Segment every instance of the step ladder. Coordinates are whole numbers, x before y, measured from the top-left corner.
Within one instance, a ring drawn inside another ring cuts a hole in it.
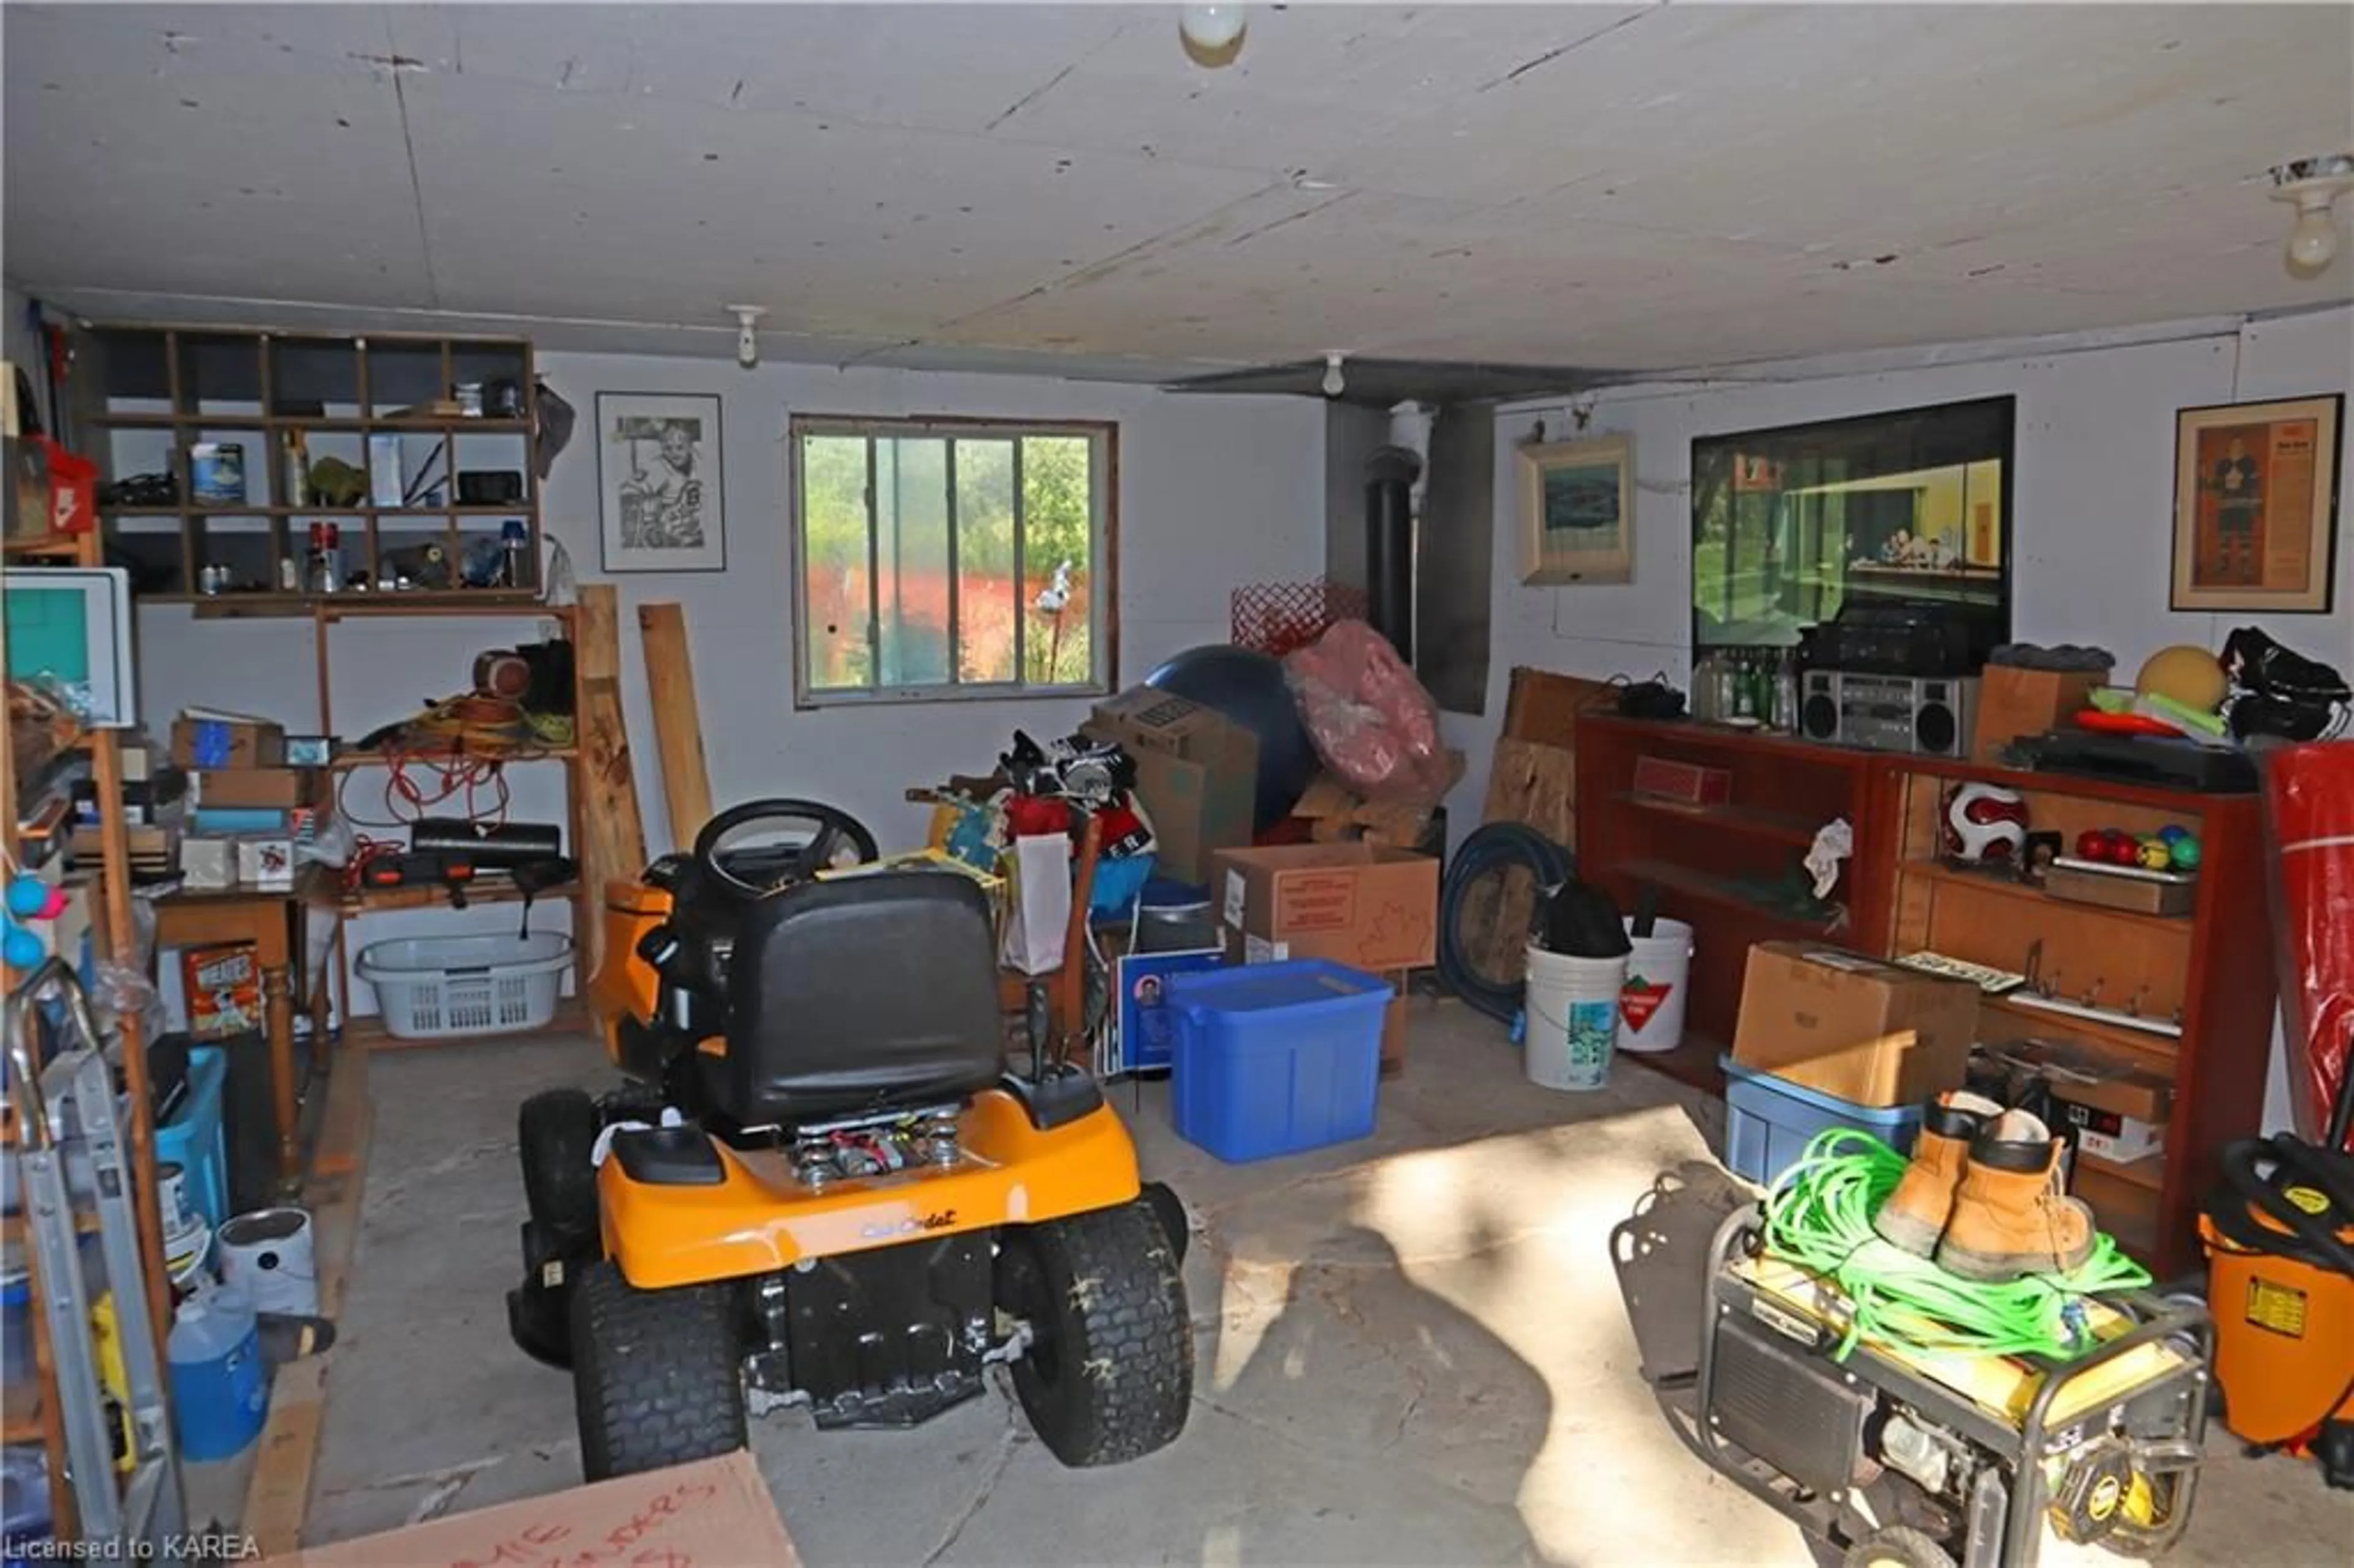
[[[118,1121],[112,1083],[87,995],[71,968],[52,957],[6,999],[5,1026],[10,1087],[17,1101],[24,1212],[32,1242],[55,1371],[55,1387],[82,1542],[101,1555],[159,1560],[186,1529],[185,1507],[164,1379],[151,1317],[127,1147]],[[128,1482],[118,1489],[116,1457],[91,1330],[91,1307],[67,1172],[67,1144],[76,1139],[90,1168],[102,1254],[116,1312],[134,1448]],[[43,1067],[39,1042],[53,1037],[58,1048]]]

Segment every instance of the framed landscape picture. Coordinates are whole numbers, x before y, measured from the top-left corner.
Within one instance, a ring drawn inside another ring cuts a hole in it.
[[[713,571],[725,569],[721,400],[717,396],[599,392],[596,398],[602,567],[607,572]]]
[[[2332,396],[2180,409],[2178,418],[2170,609],[2180,610],[2327,613],[2332,609],[2337,539],[2343,396]]]
[[[1586,440],[1524,445],[1519,450],[1522,582],[1527,585],[1623,584],[1632,581],[1633,490],[1629,438],[1604,437]]]

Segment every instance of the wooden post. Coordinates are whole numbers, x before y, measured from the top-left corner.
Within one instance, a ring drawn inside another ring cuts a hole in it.
[[[714,813],[683,606],[675,603],[641,605],[639,611],[650,694],[673,845],[686,849]]]
[[[584,586],[573,627],[580,684],[579,742],[585,831],[581,850],[583,874],[592,899],[600,901],[606,881],[636,876],[645,864],[645,847],[631,751],[625,731],[620,688],[616,590],[610,585]],[[593,905],[587,930],[579,934],[592,977],[602,956],[602,924]]]

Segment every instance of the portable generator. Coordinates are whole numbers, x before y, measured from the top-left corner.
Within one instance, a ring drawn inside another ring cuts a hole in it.
[[[2221,1160],[2221,1184],[2200,1223],[2210,1256],[2209,1300],[2216,1320],[2216,1373],[2222,1397],[2222,1422],[2236,1435],[2260,1446],[2311,1456],[2329,1486],[2354,1489],[2354,1158],[2285,1135],[2227,1145]]]
[[[2084,1301],[2084,1323],[2095,1347],[2072,1361],[1928,1349],[1864,1334],[1843,1357],[1855,1304],[1825,1277],[1762,1250],[1762,1211],[1753,1203],[1729,1215],[1712,1242],[1697,1372],[1696,1449],[1713,1467],[1844,1554],[1845,1563],[1922,1568],[2028,1568],[2039,1559],[2043,1531],[2138,1557],[2166,1550],[2184,1530],[2192,1504],[2206,1414],[2213,1328],[2198,1302],[2135,1293]]]

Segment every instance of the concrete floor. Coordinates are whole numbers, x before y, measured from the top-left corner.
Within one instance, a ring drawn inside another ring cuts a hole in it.
[[[1385,1085],[1374,1139],[1269,1164],[1229,1168],[1173,1138],[1161,1089],[1119,1090],[1150,1172],[1170,1180],[1193,1208],[1198,1233],[1186,1269],[1200,1354],[1195,1408],[1175,1446],[1128,1467],[1070,1473],[1038,1446],[1003,1387],[912,1433],[818,1434],[799,1411],[756,1422],[752,1446],[807,1563],[1814,1563],[1797,1528],[1694,1460],[1672,1434],[1639,1375],[1638,1330],[1656,1360],[1691,1342],[1696,1265],[1681,1261],[1730,1187],[1709,1156],[1723,1107],[1625,1065],[1606,1093],[1557,1096],[1527,1086],[1500,1029],[1454,1003],[1420,1012],[1406,1075]],[[307,1541],[326,1542],[568,1487],[580,1478],[568,1379],[526,1360],[506,1338],[503,1297],[517,1268],[514,1108],[536,1087],[605,1081],[604,1063],[586,1042],[555,1040],[380,1054],[370,1065],[376,1118],[363,1223],[334,1363]],[[2342,1563],[2354,1531],[2354,1498],[2326,1493],[2310,1469],[2286,1460],[2248,1462],[2217,1441],[2204,1502],[2176,1563],[2246,1563],[2249,1521],[2262,1520],[2266,1563]],[[1613,1271],[1610,1231],[1670,1171],[1656,1234],[1673,1245]]]

